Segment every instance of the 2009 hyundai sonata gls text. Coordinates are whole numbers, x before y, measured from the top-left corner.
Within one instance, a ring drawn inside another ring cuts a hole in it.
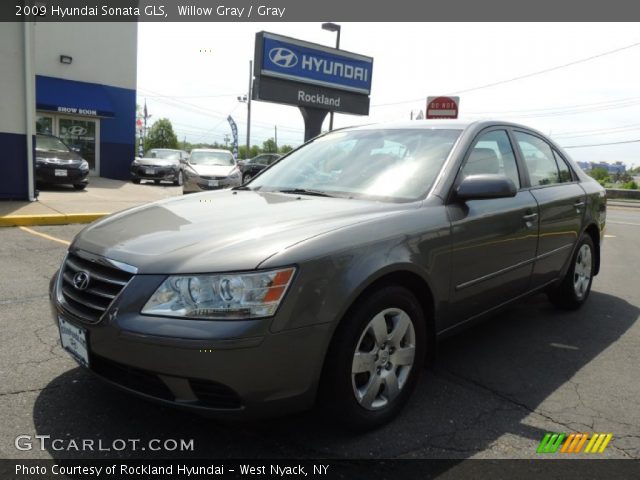
[[[65,348],[83,365],[110,382],[142,396],[229,418],[290,412],[312,406],[317,400],[345,423],[358,428],[376,427],[393,417],[406,402],[435,340],[529,293],[546,291],[554,305],[575,309],[587,301],[593,276],[598,274],[606,204],[604,188],[584,174],[556,144],[535,131],[519,125],[497,122],[421,122],[345,128],[316,138],[282,159],[244,186],[162,201],[118,213],[88,226],[76,237],[51,285],[52,310]]]

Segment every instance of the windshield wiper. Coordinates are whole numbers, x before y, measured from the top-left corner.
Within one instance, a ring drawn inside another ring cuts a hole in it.
[[[280,193],[293,194],[308,195],[326,197],[333,197],[335,196],[322,191],[310,189],[294,188],[295,189],[290,189],[276,190]]]

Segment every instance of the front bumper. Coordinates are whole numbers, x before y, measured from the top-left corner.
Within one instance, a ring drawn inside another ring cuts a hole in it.
[[[236,177],[201,177],[196,175],[185,173],[184,179],[183,190],[184,193],[207,191],[236,187],[241,185],[242,181],[240,176]]]
[[[52,165],[38,165],[35,172],[36,182],[46,184],[88,184],[89,170],[82,170],[79,168],[68,168]],[[56,170],[62,170],[66,171],[66,175],[62,176],[55,175]]]
[[[180,169],[175,169],[171,167],[160,167],[138,166],[131,165],[130,170],[131,179],[168,181],[177,181]]]
[[[97,322],[90,324],[75,316],[67,309],[58,288],[59,273],[51,281],[51,311],[56,325],[59,317],[87,331],[90,370],[112,384],[150,400],[198,411],[212,417],[227,418],[253,418],[283,414],[306,409],[312,406],[331,330],[330,323],[274,333],[269,329],[273,319],[230,321],[189,320],[147,316],[138,313],[146,300],[165,277],[154,275],[135,275]]]

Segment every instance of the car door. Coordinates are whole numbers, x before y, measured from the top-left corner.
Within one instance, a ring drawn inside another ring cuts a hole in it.
[[[470,200],[463,202],[452,199],[447,207],[452,229],[452,252],[451,315],[447,322],[449,326],[485,312],[524,293],[528,288],[536,250],[538,230],[537,215],[537,204],[530,190],[521,188],[523,178],[519,171],[513,147],[506,129],[498,128],[480,133],[468,152],[455,183],[456,187],[465,176],[476,174],[502,174],[511,179],[518,190],[515,197],[507,198]]]
[[[531,186],[530,191],[538,203],[540,217],[539,222],[540,233],[532,279],[532,288],[540,287],[556,279],[570,257],[580,234],[586,202],[586,194],[577,182],[578,178],[564,159],[547,141],[531,132],[514,130],[514,137],[527,172]]]

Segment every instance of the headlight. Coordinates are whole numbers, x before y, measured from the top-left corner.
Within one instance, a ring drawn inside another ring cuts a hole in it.
[[[135,166],[140,164],[140,162],[138,158],[135,158],[132,163],[132,165],[134,165]]]
[[[80,169],[83,170],[89,170],[89,165],[87,161],[83,159],[80,165]]]
[[[142,309],[143,314],[163,316],[196,318],[201,319],[248,319],[268,317],[274,315],[294,275],[295,267],[271,271],[233,274],[170,276],[161,284]]]

